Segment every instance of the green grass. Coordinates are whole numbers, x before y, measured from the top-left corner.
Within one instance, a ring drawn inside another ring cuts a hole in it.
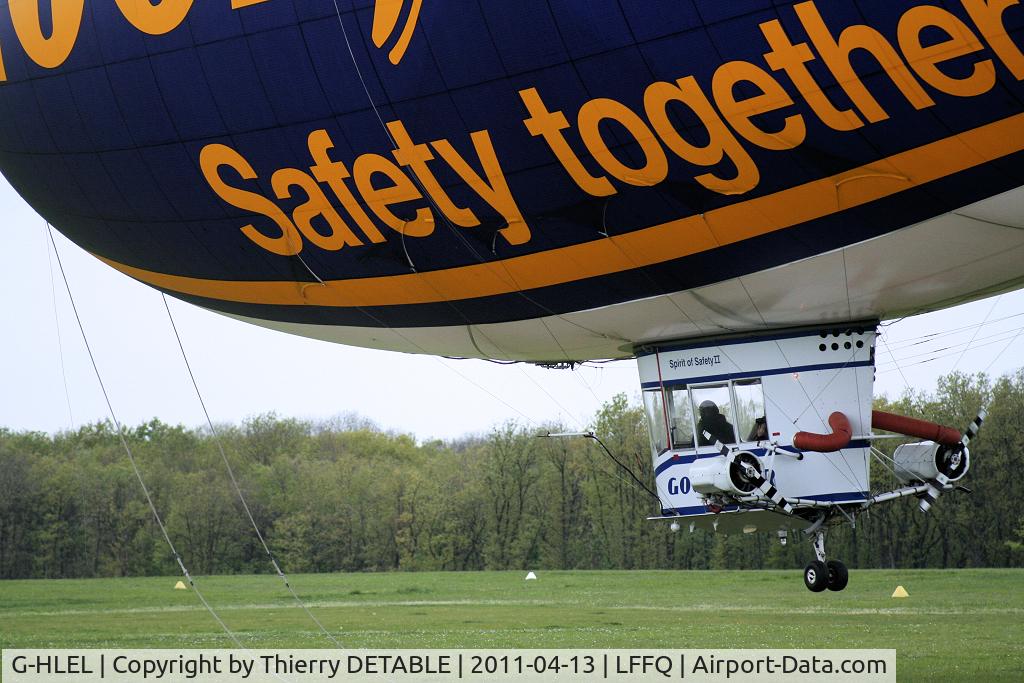
[[[321,621],[349,648],[896,648],[900,681],[1024,681],[1024,570],[855,571],[844,593],[811,594],[804,588],[799,571],[697,572],[649,571],[539,572],[539,581],[523,582],[524,572],[295,575],[293,584]],[[173,591],[176,578],[0,582],[0,647],[230,647],[230,642],[190,591]],[[298,607],[275,576],[232,576],[199,578],[199,587],[247,647],[330,647],[330,643]],[[897,583],[907,587],[910,599],[889,598]]]

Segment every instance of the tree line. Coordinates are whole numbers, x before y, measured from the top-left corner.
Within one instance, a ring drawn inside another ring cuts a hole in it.
[[[484,436],[418,443],[412,436],[380,430],[365,419],[349,416],[319,423],[266,415],[219,427],[216,433],[153,421],[123,432],[174,542],[189,568],[199,574],[267,572],[271,567],[233,488],[217,445],[222,446],[257,523],[283,567],[290,572],[519,569],[800,568],[813,556],[808,542],[778,543],[772,533],[732,536],[671,530],[644,518],[659,513],[659,504],[631,478],[651,484],[650,448],[643,410],[620,394],[594,415],[593,426],[618,463],[587,439],[539,438],[540,430],[509,423]],[[0,578],[54,578],[175,574],[177,569],[114,429],[106,422],[52,435],[0,429]],[[972,567],[1024,565],[1024,482],[1024,371],[997,379],[955,373],[941,379],[933,393],[908,393],[896,401],[879,400],[879,407],[960,427],[967,424],[981,405],[989,405],[990,415],[972,449],[972,469],[964,483],[975,493],[943,496],[928,516],[919,513],[916,498],[879,506],[829,536],[829,554],[854,567]],[[873,463],[872,486],[880,491],[896,485],[892,473]]]

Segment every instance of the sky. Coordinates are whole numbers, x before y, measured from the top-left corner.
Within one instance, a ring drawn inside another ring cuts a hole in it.
[[[485,433],[509,420],[536,430],[556,419],[572,430],[588,429],[601,405],[620,392],[634,399],[640,395],[635,361],[622,361],[569,371],[369,350],[301,338],[247,324],[169,298],[174,319],[211,417],[217,423],[234,422],[265,413],[318,421],[355,413],[386,429],[415,435],[420,441]],[[0,252],[0,428],[57,432],[110,417],[83,342],[42,220],[0,176],[0,230],[5,248]],[[111,403],[121,424],[137,425],[155,417],[168,423],[198,427],[206,423],[159,293],[106,266],[55,232],[56,244]],[[877,351],[876,395],[898,396],[907,389],[932,391],[938,377],[953,370],[998,375],[1024,366],[1024,290],[889,324]]]

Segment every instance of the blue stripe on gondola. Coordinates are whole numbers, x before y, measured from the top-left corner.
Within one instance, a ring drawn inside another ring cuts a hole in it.
[[[658,465],[655,470],[655,477],[674,466],[691,464],[699,459],[722,457],[717,451],[707,453],[688,453],[667,459]],[[844,450],[868,448],[871,443],[867,440],[852,440]],[[762,448],[741,449],[759,457],[763,457],[767,454],[767,450]],[[800,453],[799,449],[789,446],[783,446],[779,449],[792,453]],[[835,454],[821,454],[827,457],[835,457]],[[843,450],[836,453],[842,454]]]
[[[866,367],[873,365],[871,360],[852,362],[819,364],[761,370],[756,370],[669,380],[662,382],[646,382],[642,384],[642,389],[656,389],[662,386],[666,387],[681,386],[710,382],[723,381],[731,379],[737,379],[824,370]]]

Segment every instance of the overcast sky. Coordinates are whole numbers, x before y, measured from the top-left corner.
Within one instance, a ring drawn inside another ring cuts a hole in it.
[[[524,365],[498,365],[482,361],[458,361],[343,346],[286,335],[236,321],[171,299],[171,308],[207,405],[215,422],[237,422],[260,412],[318,420],[355,412],[388,429],[412,433],[421,439],[448,438],[485,431],[510,419],[531,427],[557,418],[573,429],[585,428],[601,404],[619,392],[638,396],[636,362],[624,361],[569,371],[547,370]],[[49,246],[43,221],[0,176],[3,251],[0,272],[0,382],[0,426],[16,430],[59,431],[109,417]],[[159,293],[103,265],[56,233],[57,245],[96,358],[119,419],[130,426],[157,417],[166,422],[198,426],[205,422],[181,358]],[[886,342],[879,344],[876,394],[900,395],[907,386],[931,391],[937,377],[954,369],[972,372],[983,370],[998,356],[989,373],[1001,375],[1024,364],[1024,292],[1017,292],[940,312],[909,318],[886,328]],[[902,375],[891,361],[886,344],[899,360]]]

